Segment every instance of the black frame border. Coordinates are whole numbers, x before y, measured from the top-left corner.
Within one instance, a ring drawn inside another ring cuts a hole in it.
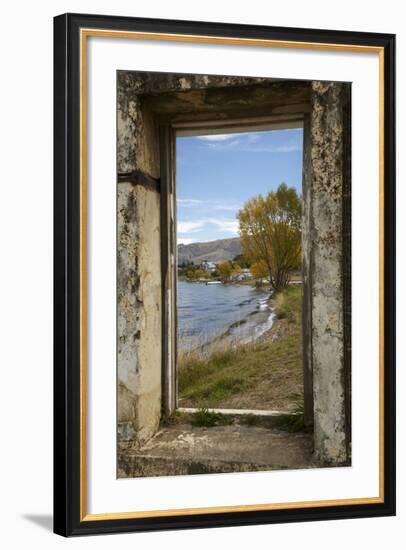
[[[54,533],[66,536],[142,531],[184,529],[370,517],[395,515],[395,493],[396,489],[395,456],[395,226],[395,35],[359,32],[304,29],[233,24],[78,14],[64,14],[54,18]],[[80,231],[80,28],[212,36],[381,47],[384,51],[384,273],[384,503],[356,504],[291,509],[198,514],[163,517],[80,521]]]

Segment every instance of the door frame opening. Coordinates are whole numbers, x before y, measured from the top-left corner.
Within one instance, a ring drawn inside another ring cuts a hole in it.
[[[163,288],[162,292],[163,326],[163,370],[162,401],[164,414],[169,417],[176,410],[182,412],[194,412],[199,409],[178,407],[177,343],[177,282],[178,274],[177,263],[176,174],[176,138],[181,137],[192,137],[223,134],[230,134],[293,129],[301,128],[305,131],[307,113],[286,116],[231,118],[224,121],[212,120],[201,122],[186,121],[179,124],[167,122],[160,126],[161,184],[162,267]],[[303,375],[305,423],[309,426],[313,424],[312,377],[311,369],[303,363]],[[246,410],[210,409],[210,411],[236,415],[243,414],[254,414],[258,416],[274,416],[280,414],[280,411]],[[302,165],[302,188],[305,178],[304,155]],[[303,349],[302,358],[310,357],[308,350]],[[308,137],[307,133],[303,140],[303,150]],[[308,343],[303,339],[305,348]]]

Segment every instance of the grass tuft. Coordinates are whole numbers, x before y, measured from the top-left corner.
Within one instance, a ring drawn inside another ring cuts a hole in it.
[[[203,407],[198,412],[193,415],[192,425],[196,427],[212,427],[224,425],[228,425],[232,424],[233,420],[232,418],[213,411],[209,411],[208,409]]]
[[[297,315],[301,314],[302,292],[301,288],[291,286],[275,294],[273,298],[275,306],[275,314],[278,319],[287,319],[290,323],[301,322]]]

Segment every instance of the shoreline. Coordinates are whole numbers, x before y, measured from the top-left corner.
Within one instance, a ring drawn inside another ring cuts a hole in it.
[[[204,279],[189,279],[183,276],[178,278],[178,282],[184,282],[194,284],[206,284],[215,282],[217,284],[219,283],[226,286],[235,285],[250,286],[254,288],[263,289],[269,287],[269,283],[260,283],[255,279],[248,279],[240,281],[230,281],[224,282],[219,279],[214,279],[210,278]]]
[[[252,328],[254,334],[243,336],[237,334],[233,334],[233,331],[244,325],[255,316],[261,313],[261,309],[256,309],[247,314],[244,318],[233,322],[223,331],[213,336],[210,340],[189,349],[180,349],[179,351],[186,354],[199,352],[206,356],[213,352],[218,348],[229,346],[233,348],[256,343],[267,339],[267,336],[271,333],[277,319],[275,312],[275,305],[272,299],[272,293],[265,301],[269,304],[268,315],[266,319],[261,322],[255,324]],[[255,331],[262,326],[270,324],[257,335],[255,335]]]

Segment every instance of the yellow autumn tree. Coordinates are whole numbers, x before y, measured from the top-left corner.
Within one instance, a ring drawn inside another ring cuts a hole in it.
[[[222,281],[226,282],[230,281],[233,271],[233,266],[231,262],[229,261],[223,261],[217,265],[217,270]]]
[[[267,264],[262,260],[260,260],[255,262],[251,265],[250,270],[251,273],[255,279],[259,279],[268,278],[269,276],[269,270]]]
[[[288,284],[291,271],[299,267],[301,263],[301,200],[294,188],[282,183],[276,191],[271,191],[266,197],[259,195],[250,199],[238,213],[239,231],[244,255],[253,263],[266,268],[271,286],[276,290],[280,290]]]
[[[234,262],[230,262],[232,263],[232,277],[237,277],[242,273],[242,269],[240,265]]]

